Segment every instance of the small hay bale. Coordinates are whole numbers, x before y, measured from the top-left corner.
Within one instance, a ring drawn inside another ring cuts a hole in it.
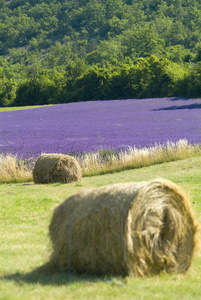
[[[69,271],[101,275],[142,276],[157,274],[163,271],[168,272],[184,272],[190,267],[195,245],[195,235],[197,226],[188,200],[176,184],[166,180],[161,179],[145,182],[115,184],[88,191],[71,196],[56,208],[53,214],[49,229],[53,250],[49,263],[54,271]]]
[[[33,170],[33,178],[35,183],[53,183],[55,182],[68,183],[76,181],[80,181],[82,178],[82,171],[80,166],[78,162],[72,157],[68,155],[58,154],[42,154],[36,162],[35,166]]]

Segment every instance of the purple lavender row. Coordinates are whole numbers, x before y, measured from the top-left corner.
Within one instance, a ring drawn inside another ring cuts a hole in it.
[[[63,104],[26,110],[0,112],[0,153],[7,154],[16,154],[23,159],[39,156],[42,152],[49,153],[54,152],[68,154],[78,154],[86,152],[90,152],[102,149],[118,150],[136,146],[138,148],[147,147],[171,141],[175,142],[181,139],[186,139],[191,143],[201,143],[201,99],[163,98],[158,98],[154,99],[97,101]]]

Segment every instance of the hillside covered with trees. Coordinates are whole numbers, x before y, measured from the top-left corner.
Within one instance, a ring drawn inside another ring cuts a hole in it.
[[[67,0],[45,0],[14,0],[8,1],[0,0],[0,106],[19,105],[29,105],[93,100],[102,99],[118,99],[174,96],[191,97],[201,97],[201,0]]]

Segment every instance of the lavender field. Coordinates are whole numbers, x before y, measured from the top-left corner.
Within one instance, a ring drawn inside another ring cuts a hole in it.
[[[77,154],[85,152],[91,152],[102,149],[120,150],[130,147],[142,148],[164,143],[168,141],[176,142],[180,139],[187,139],[189,143],[201,143],[201,99],[163,98],[158,98],[154,99],[126,100],[100,101],[94,101],[64,104],[22,110],[8,111],[0,112],[0,154],[15,154],[24,159],[39,156],[42,152],[49,153],[54,152],[68,154]]]

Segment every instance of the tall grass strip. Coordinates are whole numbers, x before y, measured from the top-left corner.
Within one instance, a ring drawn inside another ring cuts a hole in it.
[[[0,155],[0,183],[10,183],[8,182],[15,183],[25,181],[32,181],[32,173],[31,169],[27,166],[23,160],[18,160],[17,156],[9,155]]]
[[[201,155],[201,144],[192,145],[188,143],[186,139],[175,142],[169,142],[162,144],[156,145],[148,148],[144,148],[140,149],[135,147],[126,149],[125,151],[115,152],[105,150],[104,155],[102,155],[103,151],[87,154],[78,158],[82,167],[83,171],[83,176],[88,176],[109,173],[116,172],[128,169],[131,169],[143,167],[166,162],[180,160],[198,155]]]
[[[201,156],[201,144],[196,144],[192,145],[186,139],[175,142],[170,141],[164,144],[157,144],[148,148],[141,148],[132,147],[120,152],[107,149],[102,149],[94,153],[85,153],[78,155],[73,156],[82,169],[82,176],[90,176],[109,173],[117,172],[125,170],[138,168],[166,162],[180,160],[195,156]],[[17,156],[9,155],[0,155],[0,183],[5,182],[23,182],[33,180],[32,171],[38,158],[32,158],[22,161]]]

